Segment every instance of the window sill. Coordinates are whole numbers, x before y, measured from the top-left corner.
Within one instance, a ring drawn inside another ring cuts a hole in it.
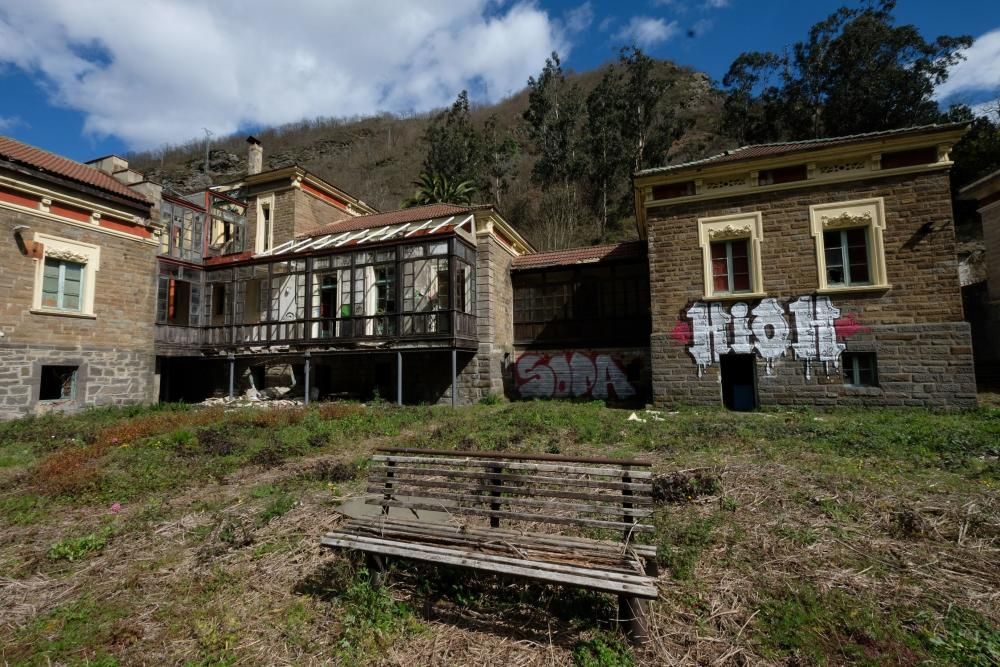
[[[767,292],[744,292],[746,293],[741,293],[717,295],[704,295],[702,298],[703,301],[739,301],[763,299],[767,297]]]
[[[883,292],[892,288],[891,284],[884,284],[882,285],[871,285],[821,288],[816,290],[816,294],[831,294],[852,293]]]
[[[30,309],[30,313],[39,315],[60,316],[81,319],[96,319],[96,315],[76,312],[55,310],[51,309]]]

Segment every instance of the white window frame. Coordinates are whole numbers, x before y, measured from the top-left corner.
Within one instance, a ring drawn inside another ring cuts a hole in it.
[[[815,244],[818,278],[818,289],[820,293],[829,292],[833,293],[885,289],[891,287],[887,278],[883,233],[885,226],[884,197],[830,203],[810,206],[810,225]],[[834,231],[844,231],[863,227],[867,234],[869,281],[864,284],[829,284],[827,278],[824,233]]]
[[[703,264],[704,299],[754,299],[766,296],[763,286],[763,277],[761,257],[761,243],[763,239],[762,224],[762,215],[759,211],[698,219],[698,237],[702,252]],[[733,240],[748,240],[750,279],[750,290],[737,292],[715,292],[711,253],[711,243]]]
[[[44,247],[43,258],[34,260],[36,264],[32,312],[43,314],[61,315],[71,317],[95,317],[94,307],[96,288],[96,274],[100,269],[100,246],[40,233],[36,233],[33,239]],[[83,265],[80,310],[74,310],[46,307],[42,306],[42,291],[44,279],[45,258],[79,263]]]
[[[275,196],[272,194],[265,197],[258,197],[256,205],[255,248],[255,254],[259,254],[274,248],[274,228]],[[268,218],[269,224],[266,229],[267,233],[265,236],[264,213],[265,208],[268,212]]]

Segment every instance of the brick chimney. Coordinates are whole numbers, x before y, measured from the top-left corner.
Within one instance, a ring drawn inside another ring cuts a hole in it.
[[[247,176],[260,173],[263,169],[263,148],[261,142],[252,135],[247,137],[248,149],[248,161]]]

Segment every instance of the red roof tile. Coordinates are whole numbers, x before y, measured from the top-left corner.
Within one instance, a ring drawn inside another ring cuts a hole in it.
[[[470,213],[479,210],[491,208],[487,205],[459,205],[439,203],[387,212],[354,217],[326,225],[314,231],[309,232],[304,236],[315,236],[382,227],[411,222],[415,222]]]
[[[606,262],[644,257],[646,253],[646,241],[631,241],[615,244],[577,248],[524,255],[512,259],[512,268],[516,270]]]
[[[121,183],[109,175],[94,168],[69,159],[23,143],[4,136],[0,136],[0,158],[41,171],[46,172],[135,201],[148,204],[148,200],[141,194]]]
[[[903,135],[956,129],[967,123],[961,122],[944,124],[935,124],[837,137],[744,146],[702,159],[689,162],[648,169],[636,173],[636,177],[671,172],[691,167],[713,166],[717,164],[748,160],[764,157],[771,157],[852,143],[858,143],[875,139],[894,137]]]

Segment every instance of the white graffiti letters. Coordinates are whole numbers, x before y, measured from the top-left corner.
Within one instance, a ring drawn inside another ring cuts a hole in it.
[[[828,372],[828,363],[838,368],[840,355],[846,347],[838,341],[834,322],[840,317],[840,310],[832,305],[828,297],[802,296],[788,303],[787,309],[794,322],[794,342],[790,341],[792,331],[785,308],[776,298],[765,298],[751,311],[746,303],[738,302],[732,305],[728,314],[719,303],[694,302],[686,311],[686,316],[691,322],[691,343],[689,349],[701,376],[705,368],[719,360],[719,355],[730,352],[746,354],[755,350],[765,362],[766,372],[772,374],[775,360],[785,355],[790,346],[796,358],[806,363],[806,376],[810,377],[812,361],[821,361]]]
[[[515,379],[520,395],[526,398],[590,397],[604,399],[611,397],[621,399],[632,397],[636,392],[618,361],[607,354],[572,353],[550,355],[535,353],[524,354],[517,361],[515,369]]]

